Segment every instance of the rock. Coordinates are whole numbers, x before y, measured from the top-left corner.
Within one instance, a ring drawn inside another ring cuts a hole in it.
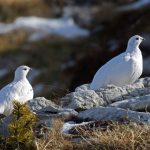
[[[144,96],[136,97],[134,98],[121,101],[113,103],[108,106],[112,107],[117,107],[121,108],[128,109],[136,111],[146,111],[150,110],[150,95],[146,95]]]
[[[83,126],[88,124],[91,122],[86,122],[78,123],[78,124],[72,121],[71,121],[64,123],[62,128],[61,131],[63,134],[69,134],[70,130],[74,128],[79,126]]]
[[[0,120],[0,136],[6,136],[4,137],[8,136],[8,124],[10,124],[12,120],[12,116],[10,115]]]
[[[98,96],[98,94],[96,94],[96,92],[92,90],[87,90],[83,91],[79,91],[71,93],[71,96],[70,94],[65,97],[65,101],[66,101],[66,97],[68,101],[72,100],[71,101],[66,107],[67,108],[71,108],[77,110],[81,110],[88,109],[95,106],[103,105],[104,103],[103,99]]]
[[[59,106],[58,106],[53,102],[44,98],[45,97],[37,97],[39,98],[35,98],[27,102],[28,105],[32,111],[37,112],[45,108],[46,107],[51,107],[49,108],[53,111],[57,111],[57,110]]]
[[[140,96],[146,95],[150,93],[150,78],[144,78],[140,79],[135,83],[131,85],[127,85],[122,87],[118,87],[113,85],[109,85],[105,88],[102,88],[98,90],[94,91],[89,89],[89,84],[85,84],[80,86],[75,89],[75,92],[70,93],[61,99],[63,102],[63,106],[67,108],[71,108],[77,110],[83,110],[98,106],[106,106],[112,103],[119,101],[126,100],[124,99],[129,99]]]
[[[79,113],[72,109],[63,109],[59,111],[61,112],[58,113],[59,116],[65,120],[70,120],[77,117],[78,114]]]
[[[84,120],[99,120],[108,121],[106,120],[118,121],[122,120],[127,119],[134,122],[137,122],[150,123],[150,113],[137,112],[114,107],[106,107],[98,106],[100,107],[95,107],[88,110],[83,111],[79,113],[78,118]]]
[[[46,122],[47,119],[48,121],[48,126],[50,125],[49,120],[53,118],[61,118],[65,120],[69,120],[77,116],[78,114],[75,110],[67,108],[63,108],[57,105],[53,102],[44,98],[45,97],[39,97],[34,99],[33,99],[29,101],[28,100],[28,104],[30,108],[30,109],[36,113],[41,123],[42,121]]]
[[[49,107],[46,107],[46,108],[38,112],[37,113],[39,119],[44,119],[57,118],[61,118],[65,120],[69,120],[74,118],[78,115],[78,111],[77,113],[76,111],[72,109],[62,108],[58,109],[57,112],[55,110],[54,112],[49,109]]]
[[[80,92],[88,90],[90,90],[89,85],[90,84],[86,84],[82,85],[76,88],[75,91],[76,92]]]

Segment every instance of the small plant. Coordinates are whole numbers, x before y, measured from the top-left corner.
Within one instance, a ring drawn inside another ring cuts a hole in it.
[[[12,114],[12,121],[9,125],[8,127],[9,133],[8,144],[11,145],[12,149],[22,150],[25,149],[33,149],[34,145],[34,130],[36,122],[36,118],[35,114],[31,112],[26,104],[22,104],[16,101],[13,102],[14,108]]]

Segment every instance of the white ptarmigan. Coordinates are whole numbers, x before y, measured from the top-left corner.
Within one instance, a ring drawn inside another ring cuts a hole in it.
[[[4,87],[0,90],[0,114],[7,116],[10,114],[11,114],[13,108],[12,101],[14,100],[18,101],[22,103],[24,103],[31,99],[33,99],[33,91],[32,87],[26,77],[31,68],[27,66],[20,66],[16,69],[15,74],[14,81]]]
[[[90,89],[95,90],[105,87],[109,84],[119,86],[119,87],[130,84],[134,83],[141,75],[143,70],[143,61],[142,54],[139,48],[140,43],[144,40],[144,38],[138,35],[134,35],[136,36],[133,36],[129,39],[126,51],[115,57],[102,66],[96,73],[91,84],[90,85]]]

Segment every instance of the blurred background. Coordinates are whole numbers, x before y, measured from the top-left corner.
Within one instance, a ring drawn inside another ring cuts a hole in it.
[[[20,65],[24,64],[34,68],[28,77],[32,84],[35,92],[35,96],[43,96],[47,98],[56,99],[75,89],[78,86],[82,84],[91,82],[93,76],[99,67],[101,66],[111,58],[125,50],[129,38],[133,35],[138,34],[146,38],[141,47],[144,59],[144,71],[142,76],[150,76],[150,66],[149,68],[150,60],[150,0],[71,0],[0,0],[0,88],[13,80],[14,69]]]

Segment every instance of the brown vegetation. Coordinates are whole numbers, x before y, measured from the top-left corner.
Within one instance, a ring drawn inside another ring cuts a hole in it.
[[[38,145],[40,150],[50,150],[48,149],[55,150],[75,150],[79,149],[84,150],[90,149],[88,150],[146,150],[150,149],[150,141],[148,137],[149,137],[150,133],[150,129],[148,125],[137,125],[136,123],[122,124],[115,123],[109,124],[114,127],[112,128],[108,128],[108,129],[104,131],[100,129],[96,128],[91,129],[90,131],[82,129],[82,128],[78,129],[79,132],[77,137],[69,135],[71,136],[68,137],[64,136],[60,133],[61,127],[62,122],[59,120],[55,120],[53,126],[55,127],[53,128],[47,132],[48,136],[47,135],[47,140],[42,139],[38,139]]]
[[[0,12],[1,16],[0,21],[8,22],[13,21],[16,17],[21,16],[28,16],[32,15],[41,16],[45,17],[51,14],[52,10],[48,8],[53,4],[48,4],[43,0],[20,0],[22,1],[18,0],[4,0],[6,1],[0,0]]]

